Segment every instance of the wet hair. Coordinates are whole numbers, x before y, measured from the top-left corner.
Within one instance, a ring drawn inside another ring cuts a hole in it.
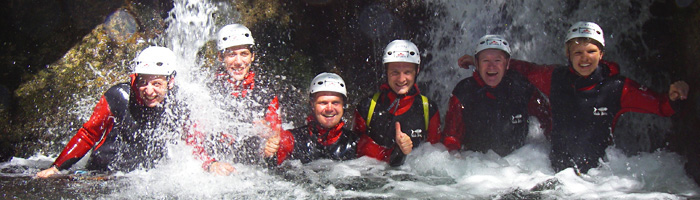
[[[166,80],[166,81],[170,81],[171,79],[175,77],[176,73],[174,72],[170,75],[154,75],[157,76],[164,76]],[[135,77],[134,77],[136,81],[138,81],[142,79],[143,78],[142,74],[137,74],[135,74]],[[143,74],[144,75],[150,75],[148,74]]]
[[[248,49],[252,52],[251,53],[255,54],[257,50],[256,45],[248,45]]]
[[[416,75],[416,79],[418,75],[418,74],[420,71],[420,64],[411,63],[415,65]],[[388,65],[391,63],[385,63],[384,66],[384,70],[385,70],[384,74],[387,75],[388,75]]]
[[[510,59],[511,56],[505,51],[499,49],[495,49],[495,50],[499,50],[505,54],[505,57],[507,60]],[[477,61],[478,63],[478,57],[481,52],[483,52],[483,50],[478,53],[474,55],[474,57],[475,61],[474,59],[475,65]],[[486,50],[488,49],[483,49]]]
[[[309,102],[312,106],[315,101],[318,93],[322,92],[322,91],[314,93],[313,94],[309,94]],[[336,93],[337,93],[338,96],[342,97],[343,101],[343,104],[344,106],[347,105],[347,98],[344,94],[343,96],[341,93],[333,92]]]
[[[215,59],[219,66],[216,72],[218,73],[222,73],[226,71],[224,62],[223,64],[223,55],[226,50],[227,49],[231,47],[227,47],[226,49],[217,51],[217,53]],[[256,52],[255,45],[246,45],[248,46],[248,50],[252,53],[250,54],[254,56],[256,55]],[[255,65],[253,64],[257,61],[255,60],[249,64],[250,66],[250,70],[253,70]]]
[[[596,45],[603,54],[605,51],[604,46],[599,42],[598,41],[591,38],[583,37],[579,37],[571,39],[565,43],[565,52],[568,57],[569,53],[569,52],[572,46],[576,44],[584,44],[588,43]]]
[[[257,48],[255,48],[255,45],[247,45],[247,49],[252,53],[250,54],[256,54]],[[219,56],[223,54],[226,50],[227,49],[231,47],[228,47],[222,50],[217,51],[217,60]],[[238,46],[240,46],[239,44]]]

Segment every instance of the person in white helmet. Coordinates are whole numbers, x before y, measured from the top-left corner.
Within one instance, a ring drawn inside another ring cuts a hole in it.
[[[245,97],[255,88],[255,72],[251,71],[251,67],[255,58],[255,54],[252,49],[255,44],[251,31],[246,27],[240,24],[231,24],[225,26],[220,29],[217,35],[217,49],[218,47],[217,59],[221,66],[220,71],[217,75],[217,78],[221,84],[221,88],[231,95],[239,97]]]
[[[279,97],[269,83],[263,83],[264,79],[252,67],[257,55],[254,50],[255,42],[252,33],[247,27],[241,24],[230,24],[221,28],[217,34],[217,62],[220,66],[217,69],[216,77],[209,85],[213,92],[213,96],[217,106],[230,114],[231,118],[225,120],[247,123],[251,125],[262,125],[268,127],[271,133],[263,133],[251,136],[240,136],[239,131],[249,131],[236,126],[226,127],[218,133],[203,133],[195,130],[193,134],[196,139],[192,140],[196,150],[207,160],[203,167],[213,171],[220,171],[226,174],[232,172],[233,168],[229,163],[217,161],[224,160],[247,164],[264,164],[260,155],[261,145],[264,139],[270,135],[278,135],[282,130],[281,123]]]
[[[511,68],[525,75],[532,84],[549,97],[551,105],[553,125],[550,137],[552,146],[550,157],[553,169],[557,171],[572,167],[578,173],[586,173],[591,168],[597,167],[600,159],[604,157],[606,148],[612,144],[612,136],[618,116],[626,112],[650,113],[667,117],[673,115],[679,108],[671,101],[686,100],[689,87],[685,81],[678,81],[671,84],[667,94],[660,94],[649,90],[634,81],[620,75],[618,64],[608,61],[602,60],[605,50],[605,43],[603,31],[598,25],[592,22],[578,22],[569,27],[565,41],[566,52],[569,62],[567,66],[538,66],[527,62],[511,59]],[[466,55],[459,59],[460,66],[465,67],[472,63],[470,56]]]
[[[138,54],[133,63],[133,72],[130,83],[122,83],[111,87],[101,98],[95,107],[91,117],[77,132],[54,162],[51,167],[36,174],[38,178],[45,178],[60,173],[59,171],[68,169],[92,149],[92,152],[86,167],[88,170],[109,171],[129,171],[140,168],[150,168],[164,155],[164,148],[163,133],[174,135],[179,131],[183,123],[182,116],[173,96],[176,56],[171,50],[163,47],[152,46],[145,49]]]
[[[218,60],[221,65],[220,73],[217,74],[216,84],[217,88],[224,96],[223,102],[226,103],[233,101],[240,102],[244,102],[245,106],[244,108],[233,106],[231,104],[225,105],[227,110],[241,114],[246,114],[242,110],[248,113],[250,122],[255,122],[264,121],[265,125],[269,126],[275,134],[281,132],[281,124],[279,96],[273,87],[275,85],[264,79],[251,68],[256,55],[254,51],[255,40],[253,39],[251,31],[246,27],[240,24],[231,24],[225,26],[219,30],[217,40],[217,46],[219,51],[217,55]],[[258,114],[264,112],[264,119],[259,119],[255,118]]]
[[[353,130],[360,134],[358,145],[358,156],[367,156],[387,162],[392,166],[399,166],[403,164],[407,155],[425,141],[436,143],[441,139],[438,132],[440,124],[440,116],[436,105],[421,94],[415,82],[420,69],[420,52],[415,44],[407,40],[395,40],[388,44],[383,52],[383,66],[386,70],[387,82],[380,86],[380,91],[362,101],[356,106]]]
[[[283,131],[280,135],[274,136],[267,140],[264,150],[264,155],[272,165],[280,165],[286,160],[300,160],[303,164],[320,159],[347,160],[356,158],[356,153],[357,135],[345,127],[345,123],[342,119],[344,112],[344,106],[348,99],[346,85],[342,78],[336,74],[332,73],[320,73],[311,82],[309,89],[311,112],[307,119],[307,125],[290,130]]]
[[[461,81],[456,85],[450,98],[443,133],[443,142],[449,150],[467,150],[485,152],[492,150],[501,156],[505,156],[524,145],[528,134],[530,117],[537,117],[546,137],[549,133],[551,118],[549,111],[548,99],[521,75],[508,69],[511,52],[510,43],[501,36],[495,35],[486,35],[479,40],[475,53],[477,67],[472,76]]]

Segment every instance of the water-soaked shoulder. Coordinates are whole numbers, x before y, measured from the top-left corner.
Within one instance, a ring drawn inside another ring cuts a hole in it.
[[[107,100],[110,104],[119,102],[124,103],[128,103],[131,90],[130,84],[126,83],[121,83],[110,87],[104,95]]]
[[[457,83],[457,84],[453,90],[452,94],[459,93],[461,92],[459,91],[464,91],[465,89],[473,86],[477,84],[475,78],[473,77],[469,77],[467,78],[466,78]]]

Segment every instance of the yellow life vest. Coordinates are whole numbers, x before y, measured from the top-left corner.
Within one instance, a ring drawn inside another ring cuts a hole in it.
[[[372,100],[371,100],[369,109],[366,122],[366,126],[369,127],[377,102],[382,92],[378,92],[373,95],[373,96]],[[425,128],[426,132],[428,130],[429,120],[429,104],[428,100],[426,96],[420,95],[422,100],[424,115]]]

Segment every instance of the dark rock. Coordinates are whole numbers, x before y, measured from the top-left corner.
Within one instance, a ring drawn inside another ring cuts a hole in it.
[[[556,189],[557,187],[561,185],[561,182],[556,178],[552,178],[540,183],[539,183],[529,190],[535,192],[539,191],[552,190]]]

